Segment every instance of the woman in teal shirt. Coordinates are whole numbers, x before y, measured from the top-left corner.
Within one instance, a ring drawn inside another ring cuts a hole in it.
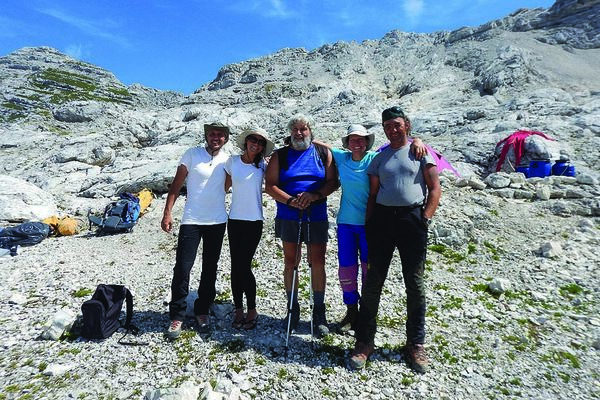
[[[369,181],[367,170],[369,165],[378,152],[370,151],[374,143],[374,134],[369,134],[363,125],[350,125],[347,130],[346,134],[341,138],[344,149],[331,149],[337,167],[342,190],[342,194],[337,219],[338,253],[339,267],[338,274],[343,294],[343,300],[347,307],[347,313],[339,324],[340,331],[355,330],[358,313],[358,304],[360,297],[358,289],[358,274],[360,268],[362,285],[366,280],[368,257],[368,252],[365,234],[365,218],[367,201],[369,193]],[[415,139],[411,145],[411,150],[420,158],[426,151],[420,139]]]

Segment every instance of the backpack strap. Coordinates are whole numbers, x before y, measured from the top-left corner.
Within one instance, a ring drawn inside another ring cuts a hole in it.
[[[129,329],[132,325],[131,323],[133,315],[133,297],[131,291],[126,287],[124,287],[126,303],[126,317],[125,328]],[[139,330],[137,327],[134,329]]]
[[[125,292],[126,310],[126,320],[123,327],[127,330],[123,335],[118,341],[119,344],[124,345],[138,346],[149,345],[149,342],[126,342],[122,340],[130,333],[134,335],[139,334],[139,328],[131,323],[133,315],[133,297],[131,292],[128,288],[124,287],[123,288]]]
[[[328,155],[327,153],[328,151],[327,147],[323,146],[319,144],[313,143],[315,147],[325,169],[327,168],[327,161]]]
[[[279,170],[286,170],[289,168],[288,164],[288,160],[289,146],[285,146],[276,150],[278,156]]]
[[[286,170],[289,168],[288,161],[289,146],[285,146],[276,150],[278,156],[279,170]],[[328,148],[322,145],[315,143],[313,144],[321,160],[323,167],[327,169]]]

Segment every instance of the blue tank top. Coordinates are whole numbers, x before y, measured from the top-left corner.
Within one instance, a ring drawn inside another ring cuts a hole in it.
[[[289,148],[287,157],[288,169],[281,169],[279,175],[279,186],[282,190],[291,195],[297,195],[302,192],[315,191],[321,188],[325,181],[326,169],[314,145],[312,143],[306,151],[299,151]],[[277,211],[276,218],[288,220],[299,220],[299,210],[282,203],[277,202]],[[327,204],[324,202],[320,204],[312,205],[309,210],[311,221],[327,221]],[[307,211],[303,215],[303,220],[307,220]]]

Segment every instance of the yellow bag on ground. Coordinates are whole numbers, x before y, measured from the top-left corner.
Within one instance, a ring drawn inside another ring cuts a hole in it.
[[[41,221],[51,226],[52,234],[55,236],[68,236],[78,234],[81,230],[81,226],[79,221],[74,218],[68,216],[64,217],[50,216]]]
[[[144,189],[134,195],[138,197],[140,205],[140,216],[144,214],[147,210],[151,203],[153,198],[153,196],[152,192],[148,189]]]
[[[81,228],[78,220],[70,217],[63,217],[58,223],[58,234],[62,236],[68,236],[78,234],[81,230]]]
[[[52,231],[56,232],[57,230],[59,219],[57,216],[53,215],[42,220],[41,222],[42,222],[50,226],[52,230]]]

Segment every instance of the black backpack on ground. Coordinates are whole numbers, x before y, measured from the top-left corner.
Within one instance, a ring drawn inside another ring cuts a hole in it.
[[[16,226],[3,229],[0,229],[0,248],[9,249],[15,246],[28,246],[37,244],[44,240],[50,234],[50,225],[40,222],[26,222]]]
[[[122,326],[128,330],[119,341],[130,331],[136,333],[140,330],[132,324],[133,304],[133,298],[129,289],[121,285],[117,285],[99,284],[91,299],[84,302],[81,308],[83,315],[83,326],[80,334],[87,339],[105,339],[111,336],[118,328]],[[124,300],[126,303],[126,323],[122,325],[119,319]]]

